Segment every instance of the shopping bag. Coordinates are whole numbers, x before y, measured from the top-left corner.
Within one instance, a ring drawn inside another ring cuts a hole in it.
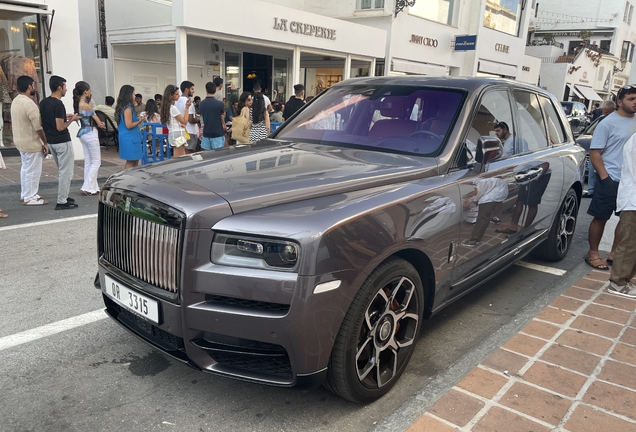
[[[233,117],[232,128],[232,138],[238,142],[246,144],[249,143],[249,138],[251,127],[251,122],[241,115]]]

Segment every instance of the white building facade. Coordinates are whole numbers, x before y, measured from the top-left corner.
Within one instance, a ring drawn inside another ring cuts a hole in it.
[[[145,100],[163,91],[167,84],[176,84],[186,79],[195,83],[196,94],[203,95],[205,83],[218,76],[224,79],[223,96],[232,101],[258,81],[273,101],[285,102],[291,96],[293,84],[305,83],[306,95],[311,96],[344,79],[359,76],[418,74],[464,76],[482,75],[506,77],[534,84],[538,82],[538,61],[524,53],[529,18],[534,15],[531,0],[417,0],[410,6],[399,0],[234,0],[230,6],[220,0],[105,0],[105,27],[98,30],[100,12],[94,2],[81,3],[83,63],[86,80],[92,83],[98,103],[106,94],[115,96],[122,84],[132,84]],[[228,8],[247,12],[244,20],[226,17]],[[105,38],[107,43],[101,55],[99,47]],[[455,46],[457,37],[464,41]]]
[[[2,137],[0,151],[14,154],[18,152],[13,145],[10,111],[11,102],[18,93],[16,82],[17,77],[24,75],[31,76],[36,82],[36,94],[33,99],[38,102],[51,94],[48,85],[49,78],[54,74],[66,78],[69,94],[63,99],[68,113],[73,111],[71,91],[77,81],[82,80],[82,66],[80,48],[80,34],[78,8],[78,0],[17,0],[0,3],[0,105],[2,103],[3,127],[0,133]],[[78,127],[73,125],[69,128],[73,139],[76,159],[83,159],[82,147],[75,135]]]
[[[572,3],[564,0],[557,0],[547,3],[540,3],[531,21],[529,30],[530,36],[526,53],[542,59],[540,78],[540,85],[562,100],[573,100],[585,102],[590,109],[595,102],[612,99],[621,87],[631,81],[633,53],[636,40],[636,20],[632,20],[634,0],[589,0],[577,3],[576,8],[572,8]]]

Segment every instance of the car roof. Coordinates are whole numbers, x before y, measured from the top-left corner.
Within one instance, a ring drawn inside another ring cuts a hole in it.
[[[548,92],[538,87],[512,80],[500,78],[478,77],[459,77],[437,76],[421,76],[418,75],[414,76],[370,77],[353,78],[334,85],[334,87],[339,86],[345,86],[353,84],[362,85],[397,85],[420,86],[430,86],[463,89],[472,92],[486,86],[497,85],[506,85],[546,93]]]

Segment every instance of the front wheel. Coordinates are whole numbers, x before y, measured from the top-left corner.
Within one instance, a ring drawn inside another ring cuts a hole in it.
[[[401,258],[391,258],[377,268],[367,279],[349,307],[334,344],[325,385],[335,393],[349,400],[359,403],[372,402],[387,393],[395,384],[404,371],[414,350],[424,306],[422,284],[418,273],[411,264]]]
[[[566,256],[571,244],[575,229],[578,212],[578,201],[577,196],[573,189],[570,189],[564,199],[557,215],[554,220],[547,239],[535,249],[535,256],[550,261],[560,261]]]

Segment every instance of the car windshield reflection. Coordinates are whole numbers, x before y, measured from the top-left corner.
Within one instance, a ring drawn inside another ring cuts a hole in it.
[[[355,146],[429,156],[436,155],[441,149],[446,140],[465,97],[464,91],[406,86],[391,86],[349,85],[334,87],[315,100],[304,110],[276,133],[276,139],[325,143],[330,145]]]

